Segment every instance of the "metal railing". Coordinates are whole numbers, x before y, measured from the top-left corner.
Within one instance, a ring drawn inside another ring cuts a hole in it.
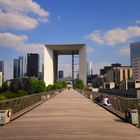
[[[14,114],[34,104],[41,101],[43,96],[45,96],[47,98],[48,93],[50,96],[50,98],[54,96],[63,90],[53,90],[55,91],[50,91],[36,94],[25,96],[17,98],[7,100],[1,101],[0,102],[0,110],[11,109],[12,109],[12,113]]]
[[[106,96],[108,96],[111,103],[113,109],[117,110],[119,112],[124,114],[125,116],[126,111],[130,109],[136,109],[138,110],[139,120],[140,123],[140,99],[134,98],[127,98],[119,96],[109,94],[105,93],[98,92],[86,91],[81,90],[77,89],[77,91],[78,91],[82,94],[88,98],[90,98],[90,95],[92,95],[92,101],[95,101],[95,98],[101,95]]]

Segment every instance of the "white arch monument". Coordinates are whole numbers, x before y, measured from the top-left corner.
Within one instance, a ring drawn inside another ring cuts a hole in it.
[[[86,66],[87,58],[86,45],[84,44],[59,44],[52,45],[52,44],[50,45],[45,45],[44,50],[44,80],[46,84],[46,86],[50,84],[54,84],[55,80],[56,82],[57,77],[58,61],[58,55],[72,55],[73,53],[77,55],[79,55],[79,79],[83,80],[84,84],[86,84]]]

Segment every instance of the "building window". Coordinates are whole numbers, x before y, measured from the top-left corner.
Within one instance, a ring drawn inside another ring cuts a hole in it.
[[[125,80],[125,69],[123,69],[123,80]]]
[[[130,69],[128,69],[128,74],[127,72],[128,76],[128,79],[130,79]]]

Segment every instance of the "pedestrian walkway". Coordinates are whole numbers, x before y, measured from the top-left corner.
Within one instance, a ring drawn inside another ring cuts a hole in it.
[[[0,140],[140,140],[140,129],[135,127],[130,124],[124,122],[112,114],[103,109],[103,108],[92,102],[79,93],[73,90],[66,90],[29,112],[19,118],[8,124],[3,127],[0,127]]]

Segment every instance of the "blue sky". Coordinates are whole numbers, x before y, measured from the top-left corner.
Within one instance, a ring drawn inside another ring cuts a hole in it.
[[[38,52],[42,55],[42,45],[45,44],[83,43],[84,43],[88,46],[88,60],[93,62],[94,69],[94,73],[99,73],[99,69],[105,65],[109,65],[116,62],[121,63],[124,65],[130,65],[130,58],[129,43],[131,42],[140,41],[140,7],[139,9],[140,1],[138,0],[23,0],[0,0],[0,60],[6,61],[6,76],[11,78],[12,74],[12,63],[13,59],[19,56],[26,56],[27,53],[32,52]],[[69,70],[70,66],[68,63],[70,58],[61,57],[61,69]]]

